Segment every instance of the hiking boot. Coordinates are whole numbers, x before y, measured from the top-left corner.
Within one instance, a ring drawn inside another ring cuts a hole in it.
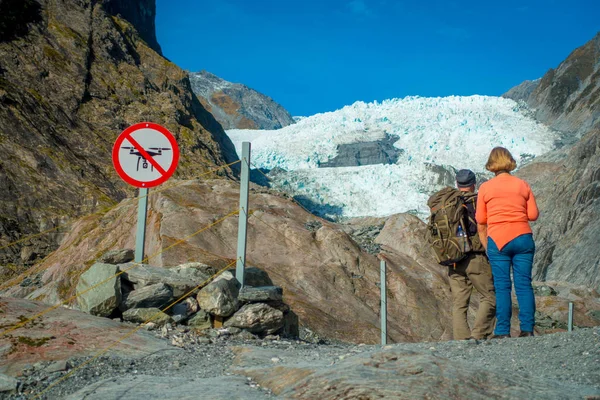
[[[494,335],[490,338],[493,339],[502,339],[511,338],[510,334],[505,334],[503,335]]]
[[[533,332],[523,331],[519,334],[519,337],[533,337],[534,335],[534,333]]]

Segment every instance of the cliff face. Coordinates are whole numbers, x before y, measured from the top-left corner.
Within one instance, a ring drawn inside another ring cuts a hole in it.
[[[206,71],[190,74],[192,88],[202,103],[215,117],[225,129],[278,129],[294,123],[292,116],[280,105],[270,98],[244,85],[228,82]]]
[[[533,226],[537,247],[534,269],[535,278],[542,280],[562,280],[600,288],[600,248],[597,243],[600,232],[600,33],[594,39],[576,50],[554,70],[550,70],[541,80],[526,101],[536,110],[536,117],[545,123],[564,132],[568,140],[575,143],[537,158],[530,164],[519,170],[518,175],[529,181],[536,196],[541,213],[540,219]]]
[[[117,135],[130,124],[149,120],[163,125],[177,137],[182,157],[175,177],[189,178],[236,158],[235,150],[219,124],[204,108],[193,93],[186,73],[160,55],[154,32],[154,0],[127,1],[61,0],[1,0],[0,6],[0,109],[0,247],[24,236],[51,228],[76,216],[89,214],[124,197],[133,190],[121,181],[112,167],[111,149]],[[32,263],[55,246],[61,235],[47,235],[0,250],[0,265]],[[225,170],[224,174],[231,176],[231,171]]]

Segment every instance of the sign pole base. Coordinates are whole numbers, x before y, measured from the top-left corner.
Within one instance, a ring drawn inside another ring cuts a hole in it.
[[[145,236],[146,226],[147,210],[148,188],[140,188],[139,190],[137,222],[136,241],[135,254],[134,261],[138,263],[142,262],[144,258],[144,250]]]

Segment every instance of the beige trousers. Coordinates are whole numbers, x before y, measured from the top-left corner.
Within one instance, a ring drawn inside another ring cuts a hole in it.
[[[491,267],[485,254],[471,254],[453,267],[449,267],[449,279],[453,302],[452,312],[453,322],[453,332],[455,340],[464,340],[469,338],[482,339],[486,338],[493,333],[495,321],[495,310],[496,304]],[[467,314],[473,287],[480,293],[480,301],[472,331],[468,325]]]

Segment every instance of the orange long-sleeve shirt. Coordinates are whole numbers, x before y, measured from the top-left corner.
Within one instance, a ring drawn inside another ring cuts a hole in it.
[[[487,225],[488,236],[492,238],[500,251],[508,242],[521,235],[532,232],[528,221],[534,221],[538,218],[539,213],[535,199],[530,187],[525,181],[509,174],[501,174],[482,184],[478,193],[476,213],[477,224]]]

